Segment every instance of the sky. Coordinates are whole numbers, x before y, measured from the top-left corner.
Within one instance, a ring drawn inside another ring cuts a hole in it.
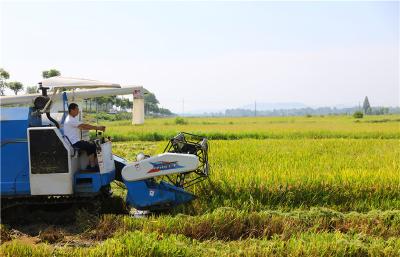
[[[10,73],[10,81],[20,81],[26,86],[35,85],[40,81],[42,71],[54,68],[60,70],[63,76],[93,79],[129,85],[142,85],[156,94],[161,106],[178,113],[212,111],[241,107],[256,101],[260,103],[289,102],[303,103],[309,106],[356,106],[368,95],[371,105],[398,106],[400,97],[399,86],[399,1],[387,2],[261,2],[203,2],[71,1],[44,1],[38,2],[2,1],[0,5],[0,66]]]

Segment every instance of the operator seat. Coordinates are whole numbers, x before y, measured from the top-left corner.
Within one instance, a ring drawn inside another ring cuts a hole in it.
[[[64,138],[68,140],[67,141],[69,144],[71,148],[72,150],[73,148],[73,155],[71,156],[75,156],[77,153],[77,157],[78,157],[83,153],[81,152],[85,152],[86,151],[76,147],[74,147],[69,138],[67,137],[69,136],[63,135]]]

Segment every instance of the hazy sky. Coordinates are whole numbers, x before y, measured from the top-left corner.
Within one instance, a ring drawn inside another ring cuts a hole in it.
[[[1,45],[0,65],[11,74],[10,81],[16,80],[32,86],[41,80],[41,71],[55,67],[65,76],[88,78],[126,84],[140,84],[154,92],[163,106],[175,112],[182,112],[182,98],[185,102],[185,112],[200,110],[215,110],[242,106],[254,102],[300,102],[311,106],[356,105],[368,94],[372,105],[399,105],[399,2],[394,2],[186,2],[52,2],[1,2]]]

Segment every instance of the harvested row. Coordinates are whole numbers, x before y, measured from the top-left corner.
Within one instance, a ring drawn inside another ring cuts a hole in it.
[[[270,239],[277,237],[286,240],[296,235],[304,233],[314,233],[337,232],[350,235],[359,234],[387,239],[391,237],[400,237],[400,211],[373,211],[365,213],[351,212],[347,214],[324,208],[313,208],[309,210],[293,210],[289,212],[273,211],[248,212],[230,208],[224,207],[202,215],[193,216],[180,214],[174,216],[168,215],[152,216],[145,219],[134,218],[127,215],[105,214],[99,216],[95,213],[78,210],[74,213],[69,214],[77,217],[74,223],[69,225],[75,229],[70,230],[56,225],[39,232],[39,238],[42,242],[59,243],[65,241],[65,237],[73,231],[80,231],[78,237],[90,240],[101,241],[118,234],[139,230],[147,233],[155,232],[159,234],[180,235],[200,241],[211,240],[219,240],[228,241],[252,238],[261,239]],[[2,225],[1,229],[3,242],[11,239],[10,232],[7,226]]]
[[[93,247],[85,248],[75,248],[67,247],[57,248],[44,244],[34,245],[30,245],[17,241],[5,244],[0,247],[1,254],[5,256],[82,256],[86,257],[99,256],[218,256],[337,256],[398,256],[400,253],[400,238],[390,238],[386,239],[361,235],[348,235],[337,232],[333,233],[306,233],[297,235],[285,240],[278,237],[274,237],[269,240],[264,240],[250,239],[227,242],[223,241],[207,241],[201,242],[179,235],[168,235],[138,231],[132,231],[107,240],[103,243]]]
[[[271,211],[253,212],[250,213],[229,208],[220,208],[211,213],[195,216],[180,215],[155,217],[147,219],[133,219],[128,217],[109,215],[103,216],[102,220],[99,224],[105,224],[115,222],[116,219],[121,219],[121,230],[128,231],[140,230],[146,232],[156,232],[162,234],[181,234],[187,237],[198,240],[223,240],[227,241],[251,238],[266,239],[270,239],[274,237],[279,237],[285,240],[295,235],[307,232],[308,233],[339,232],[349,234],[359,234],[387,238],[400,236],[400,211],[374,211],[366,213],[360,213],[354,212],[348,213],[344,213],[322,208],[314,208],[309,211],[304,211],[298,210],[290,212]]]

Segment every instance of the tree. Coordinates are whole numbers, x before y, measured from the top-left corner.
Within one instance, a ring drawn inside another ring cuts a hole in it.
[[[114,105],[116,96],[102,96],[104,97],[99,97],[95,98],[95,102],[96,102],[98,109],[98,111],[108,111]]]
[[[144,101],[149,103],[156,104],[156,105],[160,103],[159,102],[155,96],[155,94],[148,91],[144,94]]]
[[[132,102],[128,99],[130,98],[122,98],[116,97],[114,103],[118,108],[119,106],[122,110],[126,110],[127,109],[132,108]]]
[[[48,78],[52,77],[59,76],[61,75],[60,71],[59,71],[55,69],[49,69],[51,70],[46,70],[42,72],[42,77],[44,78]]]
[[[10,88],[13,92],[14,90],[15,95],[17,95],[17,93],[23,89],[23,84],[21,82],[13,81],[15,82],[11,82],[7,84],[8,88]]]
[[[152,93],[147,90],[146,91],[144,95],[144,101],[145,113],[147,114],[151,112],[152,113],[157,113],[159,112],[159,108],[158,106],[159,102],[156,98],[154,93]]]
[[[6,80],[9,79],[10,76],[9,73],[2,68],[0,68],[0,93],[3,97],[4,95],[5,87],[6,89],[7,85]]]
[[[365,114],[370,114],[371,112],[371,107],[367,96],[366,96],[363,103],[363,109]]]
[[[169,109],[163,108],[159,108],[159,112],[160,114],[168,116],[173,115],[173,114]]]
[[[389,112],[389,108],[385,107],[376,107],[378,108],[374,108],[371,113],[375,115],[381,115],[388,114]]]
[[[25,92],[28,94],[32,94],[37,93],[37,86],[27,86]]]
[[[356,111],[355,113],[354,111],[353,117],[356,118],[363,118],[363,113],[360,111]]]
[[[132,108],[133,103],[128,99],[130,98],[125,98],[123,99],[122,99],[120,107],[123,109],[126,109],[124,110]]]

